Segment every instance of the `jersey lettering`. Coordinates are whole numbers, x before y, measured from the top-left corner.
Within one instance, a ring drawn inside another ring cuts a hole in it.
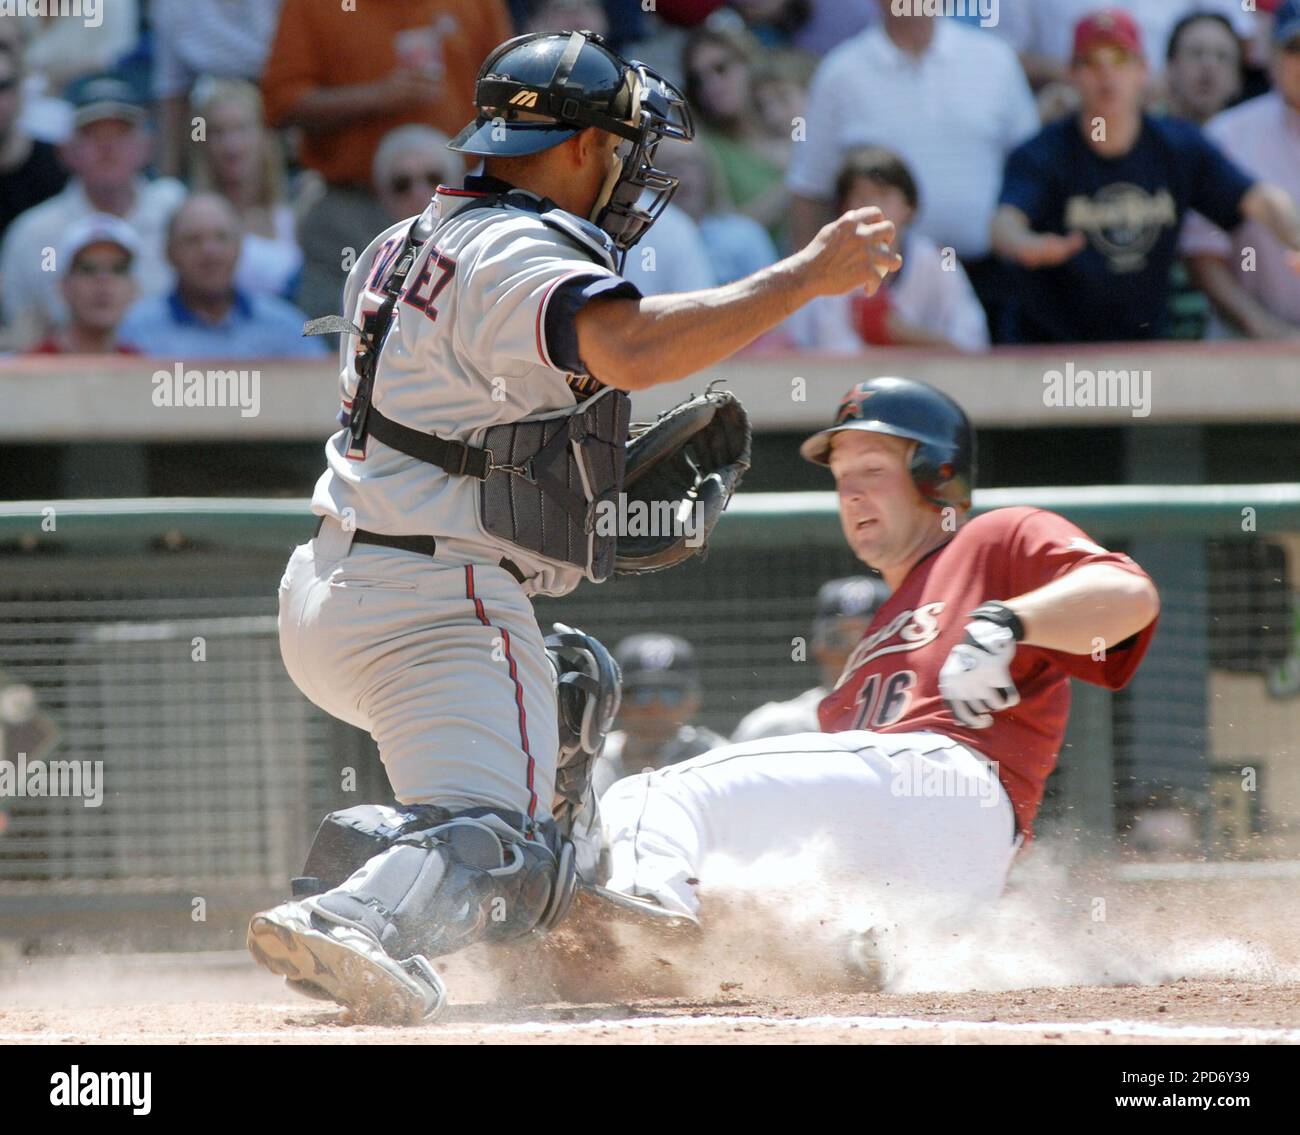
[[[891,675],[885,683],[881,694],[879,707],[872,718],[872,728],[879,728],[893,723],[901,719],[906,713],[911,703],[912,691],[917,682],[917,673],[911,670],[902,670]]]
[[[875,707],[876,698],[879,690],[880,674],[870,674],[864,683],[856,698],[859,708],[854,718],[852,728],[857,729],[867,729],[867,721]]]
[[[424,312],[433,321],[438,317],[434,303],[455,274],[456,263],[434,247],[430,251],[418,276],[405,287],[402,299],[404,303]]]
[[[866,637],[854,650],[837,683],[837,688],[850,678],[854,671],[872,660],[888,654],[919,649],[934,641],[940,632],[937,619],[944,609],[944,602],[934,602],[921,605],[914,610],[903,611],[880,630]],[[880,645],[895,636],[901,641],[891,645]]]

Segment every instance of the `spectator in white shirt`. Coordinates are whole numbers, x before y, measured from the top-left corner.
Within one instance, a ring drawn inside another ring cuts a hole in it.
[[[1189,259],[1192,274],[1213,304],[1209,337],[1240,336],[1263,339],[1300,338],[1300,254],[1289,250],[1258,222],[1249,220],[1228,234],[1194,212],[1187,219],[1180,241],[1180,252]],[[1205,134],[1231,158],[1261,180],[1283,187],[1294,200],[1300,201],[1300,0],[1285,0],[1275,13],[1272,71],[1275,90],[1217,115],[1205,126]]]
[[[894,15],[890,0],[880,0],[883,22],[832,51],[816,71],[809,100],[806,141],[796,142],[786,183],[792,192],[793,247],[803,246],[831,217],[835,184],[846,153],[859,145],[882,145],[899,154],[915,174],[922,202],[915,231],[963,259],[983,305],[993,312],[1001,294],[999,268],[990,253],[989,227],[997,201],[1005,157],[1040,128],[1033,97],[1014,52],[997,37],[950,20],[920,15]]]
[[[985,314],[960,263],[911,227],[919,205],[917,186],[907,166],[897,155],[881,147],[865,147],[849,154],[837,181],[837,208],[842,212],[875,205],[896,226],[903,265],[871,299],[859,292],[816,298],[788,320],[786,327],[798,348],[819,353],[857,354],[871,346],[924,346],[978,352],[988,348],[989,336]]]
[[[236,286],[250,294],[290,295],[302,270],[303,255],[295,234],[296,218],[288,199],[288,176],[278,137],[265,125],[260,91],[244,80],[216,80],[208,83],[194,106],[195,115],[204,121],[206,138],[193,144],[190,183],[193,192],[216,192],[233,204],[242,224],[241,252],[236,274]]]
[[[55,254],[71,224],[98,211],[125,219],[141,238],[133,269],[143,296],[160,295],[170,288],[173,276],[165,254],[167,220],[185,197],[185,187],[172,179],[146,180],[142,175],[150,156],[150,138],[144,126],[144,113],[127,84],[103,76],[84,85],[75,114],[73,135],[60,149],[60,157],[74,175],[62,192],[18,216],[6,233],[0,249],[0,303],[12,343],[19,349],[33,345],[66,319],[66,306],[57,285],[59,271]]]
[[[44,77],[48,93],[58,94],[68,85],[80,79],[110,70],[134,49],[139,38],[139,8],[136,0],[116,0],[106,3],[97,4],[98,21],[93,23],[88,19],[90,4],[78,13],[72,4],[30,4],[31,14],[25,22],[27,33],[26,59],[29,70]],[[12,10],[16,5],[4,5]]]

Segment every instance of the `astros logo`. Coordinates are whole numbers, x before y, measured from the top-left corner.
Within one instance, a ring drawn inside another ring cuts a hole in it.
[[[863,407],[866,400],[877,392],[873,390],[864,390],[860,384],[854,387],[845,397],[841,403],[833,424],[838,425],[848,421],[860,419],[864,416]]]

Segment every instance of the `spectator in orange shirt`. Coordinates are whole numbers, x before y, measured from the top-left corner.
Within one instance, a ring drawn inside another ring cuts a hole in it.
[[[268,120],[275,127],[297,127],[301,132],[300,162],[324,178],[326,192],[304,217],[298,231],[306,262],[297,302],[311,317],[338,311],[350,259],[345,250],[360,251],[389,221],[370,188],[373,159],[381,138],[395,126],[420,122],[453,134],[476,113],[473,94],[478,69],[490,51],[512,34],[504,0],[385,0],[351,8],[315,0],[285,0],[261,82]]]
[[[127,310],[139,293],[132,270],[139,244],[138,237],[129,224],[110,214],[93,214],[71,225],[57,259],[64,273],[58,284],[68,312],[67,319],[29,353],[38,354],[76,354],[80,355],[139,354],[136,350],[117,342],[117,332]]]

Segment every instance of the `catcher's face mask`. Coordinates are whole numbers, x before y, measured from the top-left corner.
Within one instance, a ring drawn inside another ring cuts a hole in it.
[[[678,187],[679,179],[653,165],[658,145],[665,138],[689,142],[694,138],[693,120],[684,96],[674,85],[642,64],[632,61],[626,76],[632,109],[630,124],[636,130],[636,138],[622,140],[616,152],[618,161],[597,200],[590,219],[609,235],[616,246],[625,253],[645,234],[667,207]]]

